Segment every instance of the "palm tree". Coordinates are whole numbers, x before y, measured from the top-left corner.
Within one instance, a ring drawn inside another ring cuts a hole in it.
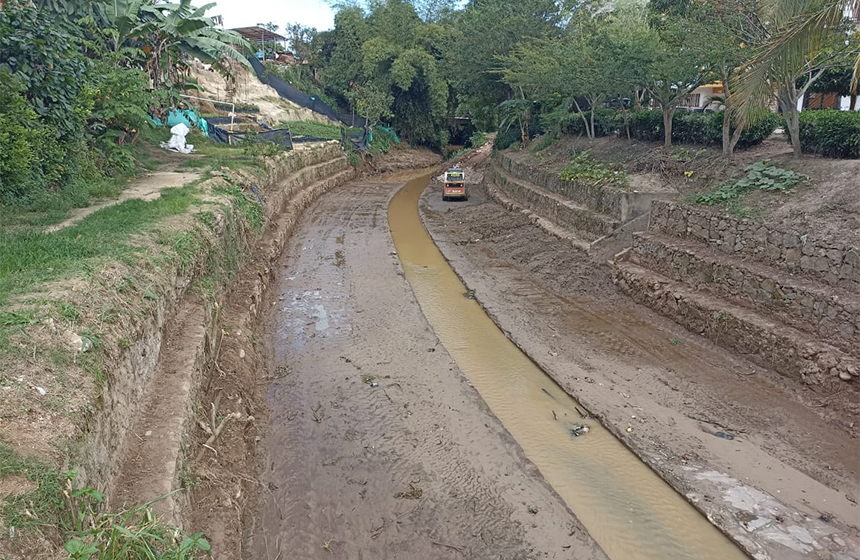
[[[821,48],[823,41],[835,32],[848,13],[855,18],[860,15],[860,0],[766,0],[760,20],[769,32],[769,37],[756,56],[739,68],[739,86],[737,90],[737,109],[736,118],[740,124],[755,117],[756,111],[766,106],[775,92],[778,105],[786,117],[786,124],[795,154],[800,156],[799,129],[797,103],[812,83],[820,77],[828,67],[822,60]],[[852,92],[857,93],[860,71],[860,53],[854,62]],[[798,80],[803,82],[798,88]]]

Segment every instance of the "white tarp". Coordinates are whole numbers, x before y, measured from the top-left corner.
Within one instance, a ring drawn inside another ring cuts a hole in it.
[[[191,144],[187,144],[185,139],[190,129],[183,123],[178,123],[170,129],[171,137],[167,143],[163,142],[159,145],[164,149],[168,149],[182,153],[187,154],[192,152],[195,147]]]

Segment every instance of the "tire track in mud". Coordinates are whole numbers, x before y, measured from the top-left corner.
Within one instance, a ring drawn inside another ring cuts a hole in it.
[[[254,558],[384,558],[554,558],[603,559],[603,553],[527,460],[461,373],[429,328],[403,276],[384,218],[389,199],[400,184],[364,182],[335,190],[318,201],[307,213],[282,260],[282,276],[274,285],[268,331],[270,371],[280,372],[270,391],[271,423],[264,442],[268,452],[261,482],[266,487],[249,535],[249,549]]]

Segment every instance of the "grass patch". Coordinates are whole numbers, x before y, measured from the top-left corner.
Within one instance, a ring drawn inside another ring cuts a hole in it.
[[[53,192],[46,192],[36,198],[16,204],[0,207],[0,227],[42,227],[55,224],[67,218],[72,209],[90,206],[94,200],[117,197],[135,176],[159,168],[160,162],[156,155],[158,141],[165,139],[159,136],[159,131],[153,128],[145,128],[134,145],[128,145],[124,148],[134,161],[134,169],[129,173],[106,177],[95,176],[79,178],[73,183]]]
[[[19,231],[0,230],[0,304],[6,303],[11,295],[33,290],[35,285],[63,277],[67,278],[92,270],[100,261],[111,258],[134,261],[141,248],[128,243],[129,238],[160,219],[185,212],[194,201],[197,191],[196,187],[185,187],[164,189],[159,198],[152,201],[133,199],[118,205],[105,208],[94,213],[75,225],[50,234],[30,229]]]
[[[62,485],[59,471],[51,465],[34,458],[23,457],[7,446],[0,443],[0,478],[12,475],[23,477],[35,485],[35,490],[6,498],[0,504],[0,511],[5,525],[20,528],[46,523],[55,524],[58,519],[58,513],[63,507],[61,491]]]
[[[340,139],[340,125],[324,123],[315,121],[286,121],[281,124],[289,127],[292,135],[297,136],[310,136],[327,139]],[[348,132],[360,133],[362,129],[349,127]]]

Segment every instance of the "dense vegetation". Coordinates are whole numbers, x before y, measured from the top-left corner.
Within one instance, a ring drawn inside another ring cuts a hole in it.
[[[799,131],[803,152],[814,153],[830,157],[849,158],[860,158],[860,112],[850,111],[823,110],[819,111],[805,111],[799,114]]]
[[[660,121],[645,136],[662,139],[668,147],[674,140],[720,146],[726,155],[760,141],[777,120],[766,108],[774,102],[785,116],[787,133],[796,153],[800,154],[797,102],[806,91],[836,91],[847,95],[852,67],[857,55],[857,37],[848,23],[817,16],[830,13],[846,3],[783,0],[730,3],[672,0],[563,3],[546,0],[469,1],[462,9],[457,2],[421,0],[378,0],[339,3],[334,30],[318,33],[304,29],[302,48],[313,66],[320,69],[318,86],[344,108],[350,107],[375,122],[385,119],[409,141],[438,146],[446,141],[450,116],[469,116],[482,130],[516,131],[522,144],[537,134],[571,132],[593,137],[627,130],[628,123],[653,122],[654,113],[636,114],[650,106],[659,110]],[[724,110],[716,114],[694,116],[679,112],[691,91],[705,83],[719,83],[724,92],[716,105]],[[609,106],[625,127],[605,126],[597,114]]]
[[[233,45],[244,46],[240,37],[217,28],[204,10],[193,7],[189,0],[164,5],[153,1],[69,2],[9,0],[0,12],[0,205],[23,209],[86,205],[89,196],[109,193],[117,178],[135,172],[135,143],[140,132],[148,126],[148,113],[161,116],[178,103],[180,93],[192,86],[187,77],[189,54],[224,70],[226,58],[244,60],[243,54]]]

